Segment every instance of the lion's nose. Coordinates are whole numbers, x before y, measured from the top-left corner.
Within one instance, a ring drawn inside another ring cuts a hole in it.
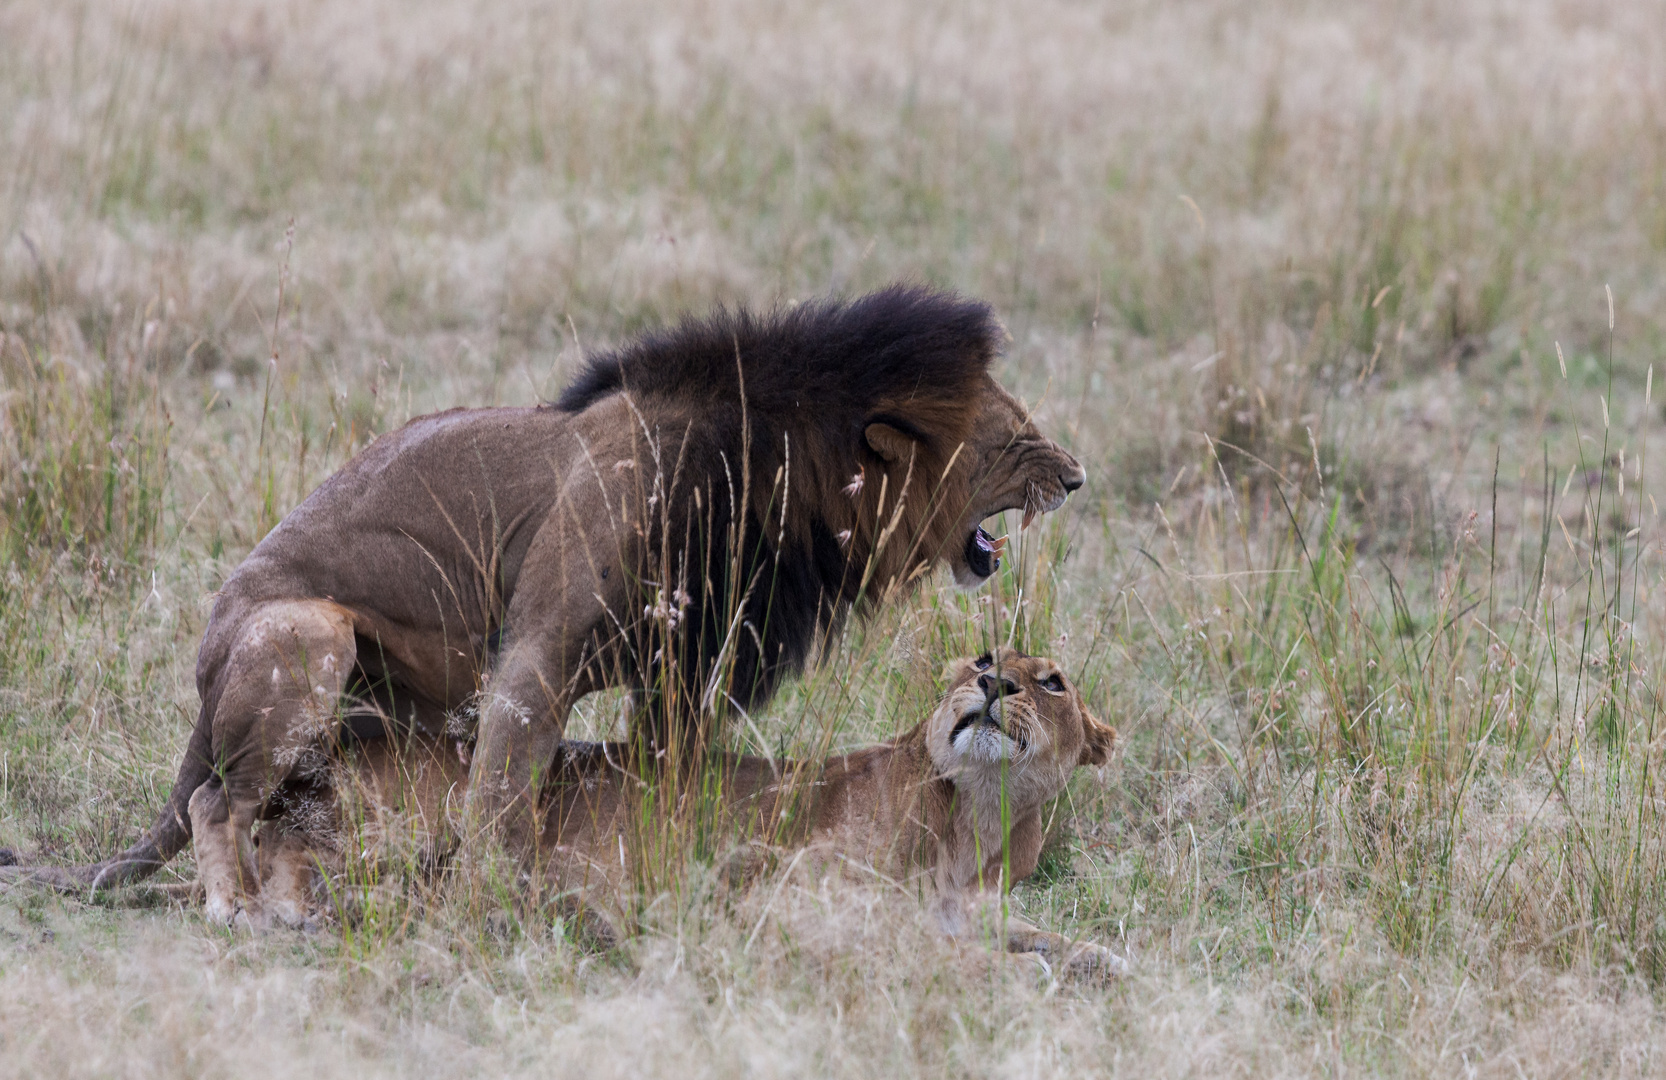
[[[985,694],[986,702],[993,702],[1000,697],[1015,696],[1019,691],[1019,687],[1015,682],[1004,676],[997,678],[989,674],[984,674],[979,677],[977,681],[980,688]]]
[[[1066,493],[1071,493],[1082,487],[1086,480],[1086,473],[1079,463],[1072,462],[1072,468],[1060,475],[1060,481]]]

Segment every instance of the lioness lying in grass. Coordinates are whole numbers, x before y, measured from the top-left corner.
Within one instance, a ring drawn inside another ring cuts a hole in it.
[[[584,895],[589,917],[608,938],[605,897],[622,895],[642,832],[675,811],[665,803],[703,800],[718,809],[707,821],[727,837],[803,849],[801,854],[870,868],[895,881],[924,880],[934,893],[933,912],[942,931],[957,939],[997,925],[1007,951],[1027,954],[1071,974],[1119,974],[1125,962],[1101,946],[1073,942],[1013,918],[986,918],[1003,891],[1035,870],[1043,841],[1040,811],[1062,789],[1077,766],[1104,763],[1116,731],[1095,718],[1055,662],[1002,648],[990,654],[949,664],[949,690],[932,715],[898,739],[817,762],[726,755],[677,797],[655,801],[629,764],[627,743],[563,743],[543,787],[541,854],[548,884]],[[354,767],[372,821],[402,812],[436,826],[445,818],[448,793],[466,779],[467,764],[447,746],[417,747],[382,738],[362,745]],[[259,856],[264,901],[297,914],[311,902],[317,853],[303,833],[274,820],[261,833]]]

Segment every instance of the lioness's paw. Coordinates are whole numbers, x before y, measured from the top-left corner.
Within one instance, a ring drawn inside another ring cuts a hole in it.
[[[1067,978],[1095,981],[1106,981],[1128,975],[1130,969],[1127,961],[1107,948],[1089,943],[1081,943],[1072,950],[1063,964],[1063,973]]]
[[[1008,953],[1008,959],[1020,972],[1029,974],[1042,984],[1049,982],[1056,977],[1052,966],[1042,953],[1034,951]]]

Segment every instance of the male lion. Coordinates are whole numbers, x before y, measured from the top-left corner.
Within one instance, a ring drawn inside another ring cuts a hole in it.
[[[896,882],[920,879],[934,891],[933,912],[942,931],[956,938],[976,934],[993,899],[1035,870],[1043,844],[1041,810],[1080,765],[1104,765],[1117,733],[1090,713],[1081,695],[1054,661],[1003,647],[976,659],[953,660],[948,667],[949,689],[932,714],[898,739],[822,761],[784,760],[726,754],[711,762],[691,794],[717,802],[716,822],[730,843],[751,838],[804,849],[823,863],[842,861],[870,868]],[[637,771],[644,763],[629,743],[563,742],[542,784],[540,850],[543,879],[556,893],[579,893],[591,931],[609,940],[616,935],[601,911],[622,894],[640,856],[642,809],[669,800]],[[362,790],[371,820],[397,821],[392,809],[429,831],[444,824],[449,796],[465,779],[447,740],[381,738],[359,745],[349,777]],[[328,852],[308,841],[308,833],[273,821],[262,828],[259,863],[268,902],[304,914],[318,895],[315,866]],[[1010,917],[1004,921],[1004,948],[1015,953],[1035,953],[1070,974],[1116,974],[1125,963],[1103,947],[1073,942]],[[648,774],[663,787],[668,778],[664,769]]]
[[[552,407],[455,410],[420,418],[378,439],[314,491],[262,540],[219,590],[199,654],[196,679],[203,704],[168,802],[141,841],[114,858],[85,868],[0,868],[0,880],[27,878],[68,889],[99,889],[145,877],[194,838],[211,921],[261,917],[250,830],[281,788],[315,770],[344,724],[379,727],[386,717],[425,733],[479,721],[468,798],[474,822],[497,827],[517,852],[532,851],[529,790],[553,762],[571,703],[603,686],[633,687],[639,706],[635,737],[657,752],[688,760],[709,739],[705,719],[762,702],[850,612],[900,594],[942,561],[968,586],[995,572],[1000,548],[979,523],[1005,510],[1052,511],[1086,479],[1079,462],[1035,429],[1021,405],[987,373],[1003,333],[987,306],[923,288],[896,286],[852,301],[820,300],[764,316],[721,309],[592,359]]]

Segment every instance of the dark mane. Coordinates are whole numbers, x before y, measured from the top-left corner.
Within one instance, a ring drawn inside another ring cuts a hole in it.
[[[683,581],[691,602],[678,619],[646,618],[626,649],[634,683],[647,692],[638,716],[662,739],[684,729],[716,662],[730,664],[723,693],[746,708],[768,697],[781,677],[802,667],[820,632],[837,628],[853,605],[865,604],[921,562],[941,559],[950,518],[963,514],[964,496],[943,496],[939,487],[968,436],[1004,331],[986,304],[923,287],[898,285],[855,299],[819,299],[760,315],[741,308],[722,308],[705,318],[690,318],[590,360],[556,402],[559,409],[576,414],[615,394],[628,393],[646,428],[663,447],[665,500],[654,505],[642,606],[651,608]],[[865,429],[879,421],[914,439],[918,451],[910,463],[890,464],[865,442]],[[899,493],[905,491],[906,522],[878,547],[881,526],[894,525]],[[663,658],[674,656],[681,686],[665,686]],[[845,490],[857,474],[867,478],[859,494]],[[752,486],[740,492],[743,463]],[[746,597],[738,626],[734,603]]]
[[[738,402],[742,376],[749,407],[769,416],[811,400],[818,413],[858,414],[878,400],[942,396],[943,388],[967,386],[972,377],[987,371],[1004,333],[987,304],[920,286],[896,285],[853,300],[822,298],[759,315],[744,308],[719,308],[707,317],[687,317],[673,327],[650,332],[622,348],[592,357],[556,402],[559,409],[573,414],[622,389],[642,397],[663,396],[686,402]]]

